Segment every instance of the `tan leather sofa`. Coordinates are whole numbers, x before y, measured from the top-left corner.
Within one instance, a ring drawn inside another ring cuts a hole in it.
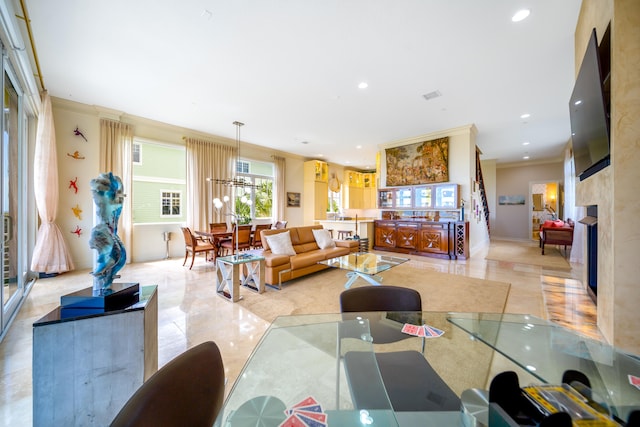
[[[323,260],[345,255],[358,250],[358,240],[335,240],[336,248],[320,249],[314,237],[312,229],[323,229],[322,225],[309,226],[295,227],[284,229],[277,229],[261,230],[261,236],[265,260],[265,283],[274,286],[278,286],[284,282],[326,269],[330,267],[317,263]],[[267,236],[289,231],[291,242],[296,254],[292,256],[273,254],[266,237]]]

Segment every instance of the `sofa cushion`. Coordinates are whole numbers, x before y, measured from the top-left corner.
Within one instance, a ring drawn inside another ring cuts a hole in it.
[[[341,247],[337,246],[332,248],[324,249],[319,250],[320,253],[322,253],[325,259],[329,259],[345,255],[349,255],[350,253],[350,248],[346,247]]]
[[[292,245],[291,239],[289,231],[284,232],[272,235],[266,236],[267,241],[272,253],[278,255],[295,255],[296,253]]]
[[[265,259],[265,264],[267,268],[282,266],[287,265],[286,268],[290,268],[290,255],[276,255],[269,251],[264,251],[263,255]]]
[[[293,245],[301,245],[309,243],[315,243],[316,241],[312,230],[317,229],[323,229],[323,225],[315,225],[311,226],[304,226],[295,228],[296,234],[295,239],[292,234],[292,241]]]
[[[336,247],[334,240],[333,240],[329,231],[325,229],[313,229],[312,231],[317,244],[320,249],[326,249]]]
[[[318,250],[310,252],[300,253],[290,258],[291,268],[294,270],[306,267],[312,265],[316,264],[320,261],[325,260],[325,252]]]

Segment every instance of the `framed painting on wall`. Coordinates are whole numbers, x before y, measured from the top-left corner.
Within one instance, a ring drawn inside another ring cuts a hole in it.
[[[448,182],[448,153],[449,137],[444,137],[433,140],[385,149],[386,161],[386,186],[394,186],[415,185],[433,183]]]
[[[525,196],[523,195],[501,195],[503,196],[499,196],[499,205],[524,205],[525,203]]]
[[[300,207],[300,203],[301,193],[293,192],[287,192],[287,207]]]

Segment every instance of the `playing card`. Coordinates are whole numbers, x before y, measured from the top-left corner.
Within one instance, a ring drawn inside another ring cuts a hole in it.
[[[293,413],[300,416],[304,416],[315,420],[319,422],[326,423],[327,418],[327,414],[323,413],[313,412],[301,410],[296,409]]]
[[[318,404],[317,405],[305,406],[295,407],[291,408],[293,412],[297,412],[301,411],[308,412],[323,413],[322,406]]]
[[[305,426],[310,427],[326,427],[326,423],[318,421],[301,413],[296,412],[294,415],[300,419],[304,424]]]
[[[428,325],[424,325],[425,335],[425,337],[429,338],[433,338],[441,336],[444,334],[444,331]]]
[[[307,425],[300,419],[296,416],[292,414],[285,421],[278,426],[281,427],[307,427]]]
[[[409,324],[407,323],[403,325],[402,332],[408,334],[416,336],[418,336],[419,331],[421,328],[420,326]]]
[[[316,399],[311,396],[309,396],[291,407],[293,410],[293,408],[297,408],[309,406],[318,405],[319,403]]]
[[[639,377],[632,375],[628,375],[629,383],[639,389],[640,389],[640,377]]]

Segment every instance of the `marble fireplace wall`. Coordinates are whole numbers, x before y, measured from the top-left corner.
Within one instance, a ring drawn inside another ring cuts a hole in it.
[[[584,0],[575,33],[576,70],[579,69],[590,32],[595,27],[599,40],[611,21],[611,165],[576,185],[576,203],[581,206],[598,205],[598,295],[597,308],[598,326],[609,342],[636,354],[640,354],[640,337],[637,333],[637,326],[640,322],[640,312],[637,308],[640,301],[640,264],[637,259],[640,248],[640,200],[635,189],[640,181],[640,151],[637,146],[640,133],[640,82],[637,77],[640,66],[640,3],[636,0]],[[586,268],[584,280],[586,284]]]

